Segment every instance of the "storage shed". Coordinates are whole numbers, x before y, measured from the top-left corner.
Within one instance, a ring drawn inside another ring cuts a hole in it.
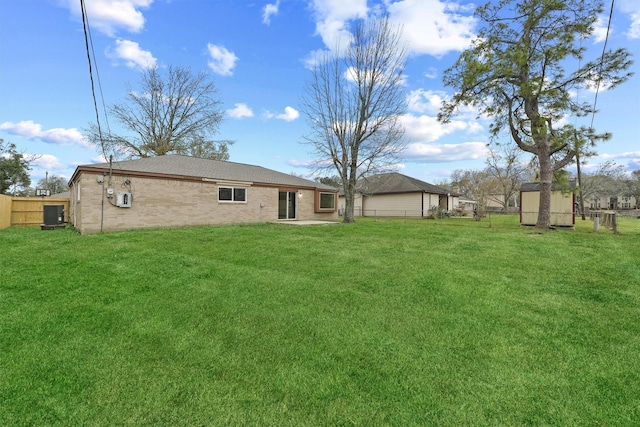
[[[575,181],[571,181],[568,187],[554,183],[552,187],[551,202],[551,226],[573,227],[575,223],[575,209],[576,199],[574,191],[576,187]],[[540,182],[532,182],[530,183],[523,183],[520,188],[520,221],[521,225],[535,225],[538,217],[540,196]]]

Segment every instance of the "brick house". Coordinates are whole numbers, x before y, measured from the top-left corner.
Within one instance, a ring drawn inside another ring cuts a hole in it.
[[[306,220],[337,220],[337,190],[323,184],[258,166],[171,154],[162,156],[99,164],[82,165],[77,167],[69,182],[70,192],[69,220],[81,234],[148,228]]]

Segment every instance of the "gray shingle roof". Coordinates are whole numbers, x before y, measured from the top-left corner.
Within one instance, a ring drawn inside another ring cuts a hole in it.
[[[231,162],[206,159],[174,154],[160,156],[113,162],[113,170],[124,173],[144,173],[170,175],[181,177],[206,178],[206,179],[251,182],[257,183],[316,188],[330,190],[335,190],[334,188],[320,183],[258,166]],[[82,165],[78,168],[89,169],[109,170],[109,163]]]
[[[399,193],[422,192],[432,194],[439,194],[444,195],[449,194],[457,196],[458,194],[448,190],[414,178],[398,173],[397,172],[374,175],[359,181],[358,189],[365,194],[380,194]]]
[[[569,180],[568,185],[562,185],[556,182],[552,183],[552,191],[571,190],[575,189],[577,186],[576,180]],[[540,182],[529,182],[527,183],[522,183],[520,187],[520,192],[525,192],[540,191]]]

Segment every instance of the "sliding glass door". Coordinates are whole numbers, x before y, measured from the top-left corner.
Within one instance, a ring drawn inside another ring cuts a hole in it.
[[[278,219],[297,219],[297,192],[279,191],[279,200]]]

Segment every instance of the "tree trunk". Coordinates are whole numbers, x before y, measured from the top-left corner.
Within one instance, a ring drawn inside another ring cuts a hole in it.
[[[343,219],[343,223],[355,223],[354,212],[354,197],[355,195],[352,189],[345,189],[345,209]]]
[[[551,198],[553,178],[553,170],[550,156],[547,152],[537,154],[538,155],[540,170],[540,176],[539,209],[536,228],[547,229],[551,227]]]

